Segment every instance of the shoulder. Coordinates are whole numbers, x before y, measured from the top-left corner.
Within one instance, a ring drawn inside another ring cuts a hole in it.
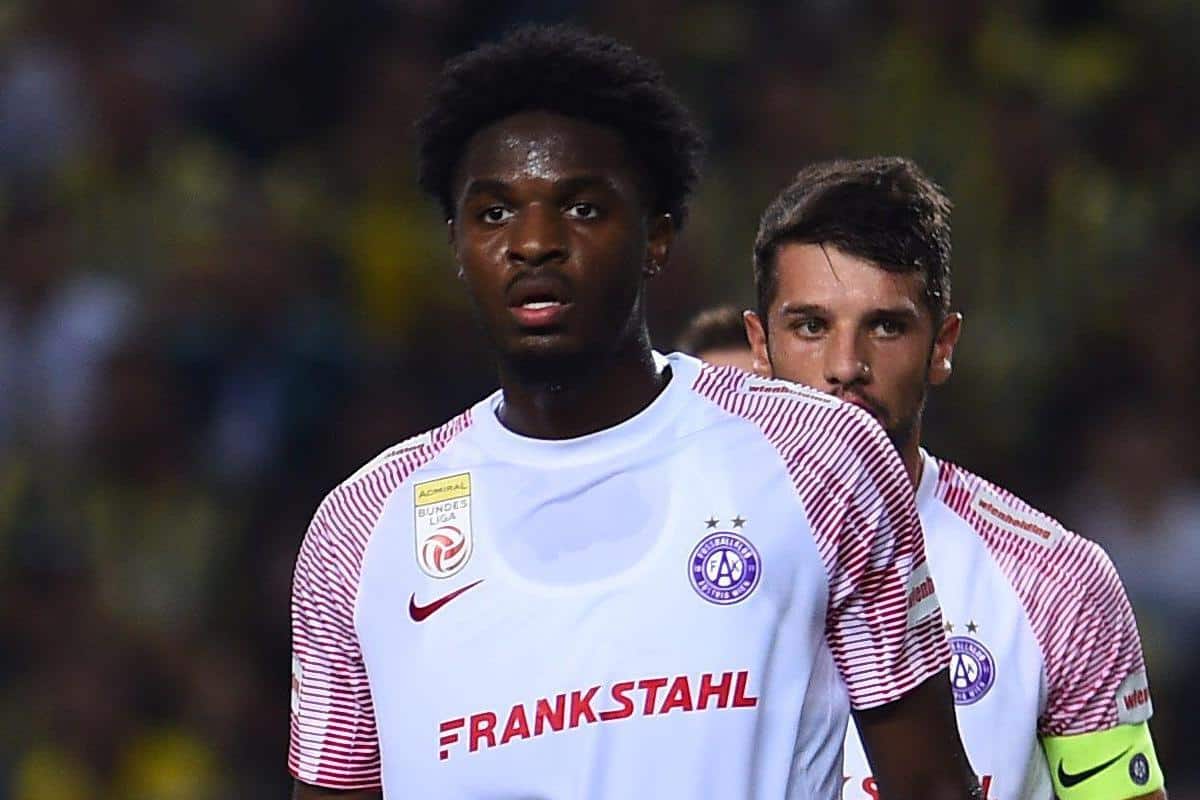
[[[333,490],[326,499],[326,504],[331,500],[352,495],[365,500],[382,500],[416,471],[430,462],[451,442],[471,425],[473,410],[469,409],[440,426],[389,447],[356,471]]]
[[[344,553],[353,561],[360,561],[370,535],[390,496],[414,473],[437,457],[454,439],[471,426],[472,410],[467,410],[442,425],[389,447],[357,470],[328,493],[318,508],[305,541],[305,547],[318,547]]]
[[[751,420],[780,413],[784,409],[795,410],[800,407],[827,408],[844,405],[835,398],[805,386],[784,380],[760,377],[734,367],[714,365],[675,353],[671,360],[689,367],[694,371],[692,386],[694,392],[729,412]]]
[[[863,476],[895,454],[880,426],[864,411],[819,391],[787,381],[763,378],[729,367],[719,367],[703,364],[693,386],[695,392],[726,412],[751,424],[777,451],[798,483],[813,483],[844,498]]]
[[[1109,557],[1098,544],[1068,529],[1052,516],[1034,507],[1012,493],[953,463],[938,460],[939,471],[935,494],[939,501],[970,526],[1017,591],[1025,607],[1067,601],[1082,603],[1084,599],[1123,598],[1124,592],[1118,575]],[[1070,619],[1067,615],[1058,614],[1057,619]]]

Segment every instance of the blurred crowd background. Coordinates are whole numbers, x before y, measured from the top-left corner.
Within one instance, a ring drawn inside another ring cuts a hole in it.
[[[838,155],[903,154],[919,161],[955,198],[955,302],[968,319],[954,380],[930,404],[929,447],[1012,489],[1104,545],[1121,570],[1140,622],[1155,698],[1154,732],[1174,799],[1200,798],[1200,701],[1200,478],[1197,415],[1200,363],[1200,6],[1191,0],[816,0],[812,1],[526,0],[493,5],[452,0],[6,0],[0,13],[0,800],[189,800],[286,796],[290,568],[309,518],[325,491],[387,445],[440,422],[491,390],[495,378],[449,258],[442,220],[415,188],[412,122],[443,59],[522,21],[572,20],[621,37],[658,60],[710,133],[710,156],[692,217],[652,303],[656,342],[664,350],[694,311],[717,301],[751,304],[750,246],[760,210],[804,161]]]

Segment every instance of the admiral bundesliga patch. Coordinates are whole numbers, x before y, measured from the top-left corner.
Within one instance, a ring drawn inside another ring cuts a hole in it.
[[[441,579],[454,576],[465,567],[473,551],[473,542],[471,524],[471,478],[469,472],[414,484],[414,528],[416,559],[422,571],[431,577]]]

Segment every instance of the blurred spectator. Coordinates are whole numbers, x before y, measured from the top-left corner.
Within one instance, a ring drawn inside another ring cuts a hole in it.
[[[1154,691],[1156,740],[1161,738],[1161,758],[1184,765],[1195,714],[1200,709],[1189,687],[1200,658],[1200,592],[1195,579],[1194,565],[1200,562],[1200,482],[1189,468],[1182,428],[1157,412],[1157,403],[1139,398],[1089,422],[1083,470],[1071,492],[1065,516],[1072,526],[1102,544],[1121,574],[1138,618]],[[1181,770],[1186,793],[1188,776],[1185,765]]]
[[[231,485],[251,483],[279,466],[280,458],[305,456],[302,444],[320,425],[328,424],[344,393],[347,377],[345,314],[337,305],[342,300],[336,275],[327,257],[288,233],[272,213],[247,195],[231,211],[220,238],[201,250],[163,285],[156,307],[151,309],[152,327],[188,392],[180,400],[185,420],[214,476]]]
[[[1091,421],[1084,449],[1087,458],[1070,496],[1066,514],[1076,528],[1103,545],[1122,575],[1128,592],[1143,620],[1161,634],[1170,633],[1170,638],[1190,642],[1200,641],[1200,588],[1195,579],[1195,565],[1200,563],[1200,482],[1191,474],[1182,448],[1187,440],[1171,419],[1155,414],[1154,405],[1138,401]]]
[[[0,387],[0,445],[15,445],[19,439],[34,447],[65,449],[77,446],[90,414],[97,370],[131,318],[137,300],[126,287],[101,275],[80,271],[71,263],[69,220],[59,211],[40,204],[15,208],[7,214],[0,240],[5,266],[0,279]]]
[[[7,50],[7,56],[0,61],[0,173],[9,181],[30,184],[43,180],[57,172],[76,155],[88,136],[91,122],[86,95],[80,79],[80,66],[63,47],[36,35],[31,35]]]
[[[96,412],[84,475],[75,479],[84,519],[80,545],[86,553],[85,562],[94,575],[98,598],[117,624],[149,646],[166,650],[203,630],[213,620],[211,602],[215,596],[233,544],[232,521],[213,495],[197,479],[179,397],[164,359],[143,336],[124,345],[111,359],[95,398]]]

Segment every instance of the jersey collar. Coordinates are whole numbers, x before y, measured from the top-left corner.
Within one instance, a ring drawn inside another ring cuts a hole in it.
[[[669,358],[654,351],[655,364],[661,369],[670,367],[673,376],[667,385],[647,407],[632,417],[612,427],[576,438],[556,440],[537,439],[520,435],[506,428],[498,419],[497,412],[502,401],[502,393],[498,391],[481,401],[473,411],[481,444],[493,455],[501,459],[550,467],[595,462],[644,447],[653,442],[663,429],[677,418],[676,412],[686,400],[699,373],[698,361],[674,354]]]
[[[916,490],[916,505],[919,511],[923,512],[932,508],[936,500],[936,488],[939,477],[939,465],[937,459],[928,453],[923,447],[919,451],[922,464],[921,475]]]

